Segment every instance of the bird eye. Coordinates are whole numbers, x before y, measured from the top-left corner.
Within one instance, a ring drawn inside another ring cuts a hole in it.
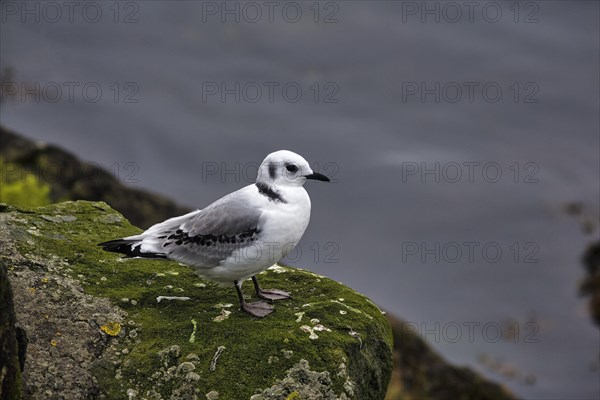
[[[297,172],[298,168],[296,165],[292,164],[287,164],[286,167],[287,171],[293,173]]]

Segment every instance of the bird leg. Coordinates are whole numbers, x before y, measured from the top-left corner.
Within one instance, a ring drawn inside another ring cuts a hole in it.
[[[244,299],[241,287],[242,281],[236,281],[234,282],[239,299],[240,305],[242,310],[247,313],[253,316],[258,318],[262,318],[273,312],[273,307],[266,302],[261,300],[256,302],[248,303]]]
[[[291,298],[291,295],[287,292],[281,290],[275,289],[261,289],[261,288],[256,277],[253,275],[252,280],[254,284],[255,290],[259,298],[266,300],[272,300],[270,301],[281,300]]]

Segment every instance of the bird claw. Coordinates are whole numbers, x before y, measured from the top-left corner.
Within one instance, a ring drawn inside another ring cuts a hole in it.
[[[271,300],[271,301],[287,299],[291,298],[291,295],[287,292],[281,290],[275,289],[264,289],[257,293],[259,297],[265,300]]]
[[[246,303],[242,305],[242,310],[251,315],[258,318],[262,318],[268,315],[274,311],[273,307],[269,304],[264,301],[257,301],[259,302]]]

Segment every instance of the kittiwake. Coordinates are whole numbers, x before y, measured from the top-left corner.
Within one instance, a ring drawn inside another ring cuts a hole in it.
[[[282,150],[268,155],[259,167],[256,182],[221,198],[205,208],[154,225],[141,234],[100,243],[104,250],[125,254],[129,257],[160,258],[178,261],[192,268],[196,274],[202,278],[224,284],[234,284],[242,310],[256,317],[263,317],[273,312],[273,307],[264,300],[272,301],[290,298],[289,293],[275,289],[262,289],[259,284],[256,275],[285,257],[299,242],[309,223],[311,207],[310,199],[303,185],[307,179],[330,181],[328,177],[312,170],[308,162],[301,156],[290,151]],[[244,280],[251,278],[260,301],[249,303],[245,301],[241,288]]]

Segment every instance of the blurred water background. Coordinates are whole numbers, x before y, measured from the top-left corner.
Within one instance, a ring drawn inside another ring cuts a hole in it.
[[[598,398],[600,339],[577,288],[583,274],[579,258],[592,237],[562,210],[567,202],[580,201],[591,217],[592,236],[598,238],[599,176],[599,6],[597,1],[478,2],[471,10],[461,2],[297,2],[268,6],[258,1],[252,10],[244,3],[176,1],[96,2],[94,6],[74,8],[72,17],[60,2],[61,17],[41,2],[2,2],[0,65],[3,72],[1,124],[30,137],[59,145],[111,170],[124,183],[164,194],[187,206],[200,208],[223,195],[253,181],[257,165],[271,150],[286,149],[298,152],[337,182],[331,184],[307,183],[313,204],[312,220],[299,249],[287,262],[334,278],[370,296],[377,304],[410,322],[451,362],[470,366],[528,399]],[[33,11],[21,15],[24,6]]]

